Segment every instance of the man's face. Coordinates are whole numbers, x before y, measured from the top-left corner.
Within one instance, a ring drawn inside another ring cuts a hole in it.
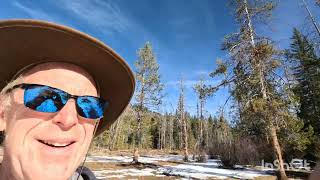
[[[3,165],[7,164],[8,168],[16,178],[39,180],[48,179],[68,179],[82,161],[88,149],[93,136],[95,121],[90,119],[86,119],[79,116],[76,110],[74,99],[70,99],[61,111],[54,113],[49,113],[37,112],[24,106],[23,101],[24,89],[15,89],[11,94],[11,105],[4,112],[1,123],[4,123],[6,135]],[[24,83],[48,85],[65,91],[70,94],[79,96],[86,95],[97,96],[97,91],[90,76],[83,70],[77,67],[64,64],[54,63],[46,63],[38,66],[28,71],[23,78]]]

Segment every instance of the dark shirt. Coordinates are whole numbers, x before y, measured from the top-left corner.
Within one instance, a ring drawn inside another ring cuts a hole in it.
[[[82,172],[81,169],[81,167],[78,167],[76,171],[69,180],[97,180],[95,176],[92,171],[88,168],[84,166],[83,165]],[[81,173],[80,177],[78,178],[80,172],[81,170]]]

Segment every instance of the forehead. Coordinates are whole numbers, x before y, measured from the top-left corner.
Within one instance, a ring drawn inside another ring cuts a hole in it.
[[[61,89],[71,94],[76,95],[88,95],[97,96],[97,89],[95,83],[92,76],[84,69],[76,65],[66,63],[58,62],[48,62],[50,63],[45,63],[37,65],[29,69],[22,73],[24,83],[42,84],[50,86]]]

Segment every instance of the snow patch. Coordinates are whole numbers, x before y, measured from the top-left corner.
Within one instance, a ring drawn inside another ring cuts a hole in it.
[[[141,163],[156,163],[160,161],[165,162],[177,162],[181,164],[175,165],[167,165],[157,169],[146,168],[141,170],[132,168],[115,170],[114,169],[95,171],[94,172],[98,179],[113,178],[124,178],[127,176],[133,176],[137,177],[142,176],[157,176],[162,177],[166,175],[169,176],[178,176],[184,178],[189,178],[206,179],[210,178],[223,179],[229,178],[248,179],[253,179],[259,176],[268,176],[267,172],[249,169],[250,168],[238,169],[234,170],[230,169],[225,169],[221,168],[222,164],[220,160],[214,159],[210,159],[205,163],[195,162],[193,161],[185,163],[183,161],[183,156],[179,155],[157,155],[153,156],[142,156],[138,158]],[[87,158],[87,162],[114,163],[128,163],[132,162],[132,156],[90,156]]]
[[[123,178],[127,176],[154,176],[156,172],[156,170],[148,168],[142,169],[143,170],[135,169],[129,168],[131,169],[125,169],[115,170],[113,169],[107,170],[93,171],[93,172],[97,177],[98,179],[113,178]]]
[[[263,172],[262,172],[251,170],[235,170],[218,168],[207,166],[211,163],[204,163],[200,166],[201,165],[185,164],[180,164],[176,166],[166,166],[158,169],[165,174],[175,176],[179,176],[188,178],[192,178],[205,179],[213,177],[222,179],[229,178],[251,179],[254,179],[255,177],[262,176],[266,176],[268,175]]]

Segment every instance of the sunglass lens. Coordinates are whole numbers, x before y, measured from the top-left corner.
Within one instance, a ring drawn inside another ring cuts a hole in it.
[[[51,113],[56,112],[62,109],[62,108],[66,103],[68,99],[67,94],[63,91],[46,86],[31,85],[25,89],[24,96],[24,102],[25,106],[37,111],[42,112],[47,112]]]
[[[85,118],[93,119],[97,119],[102,118],[104,113],[105,107],[106,104],[104,100],[95,97],[87,96],[82,96],[77,98],[77,107],[79,115]]]

